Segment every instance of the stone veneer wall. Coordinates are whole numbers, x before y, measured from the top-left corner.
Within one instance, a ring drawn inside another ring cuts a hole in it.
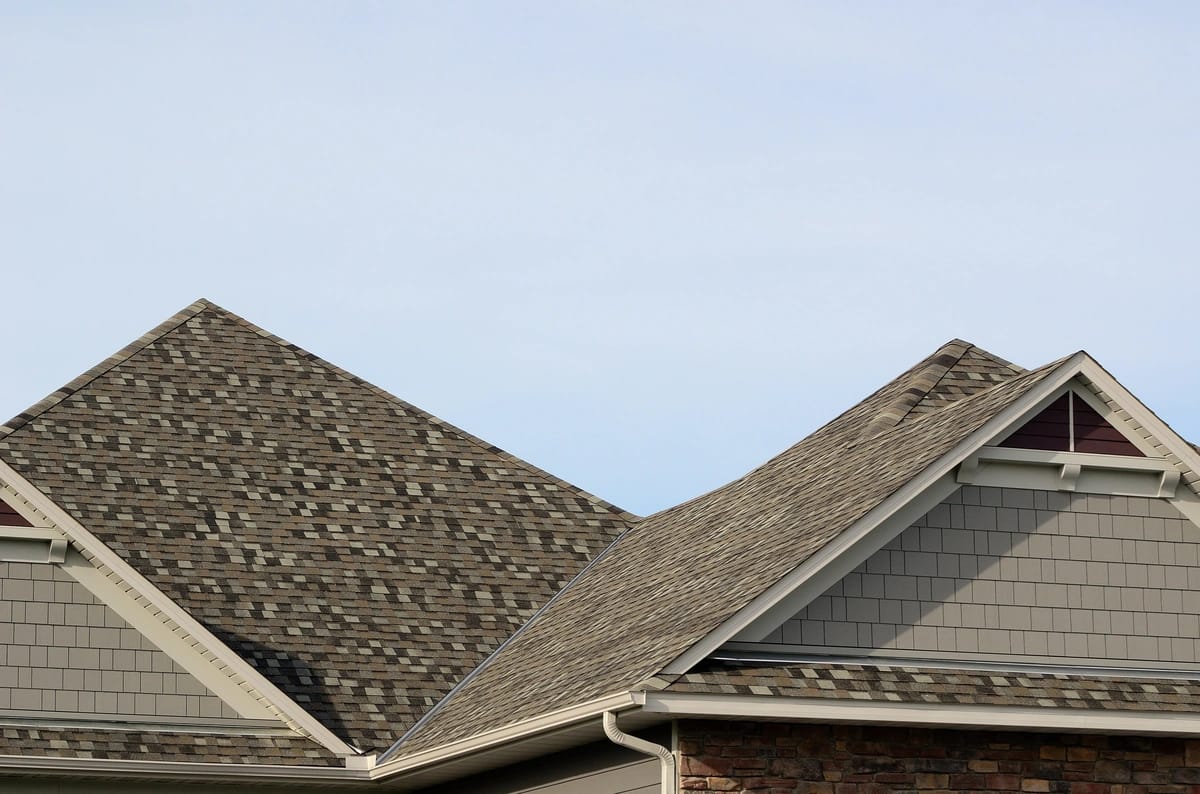
[[[0,562],[0,710],[150,717],[202,717],[235,718],[239,715],[58,566],[51,564]]]
[[[1166,500],[982,487],[962,487],[790,620],[765,641],[852,653],[895,650],[944,656],[997,655],[1034,661],[1087,659],[1099,664],[1161,662],[1190,665],[1200,661],[1200,530]]]
[[[679,723],[680,790],[699,793],[753,792],[757,794],[873,794],[880,792],[1062,792],[1066,794],[1195,794],[1200,791],[1200,741],[1124,736],[982,732],[880,727],[720,721],[684,721]]]

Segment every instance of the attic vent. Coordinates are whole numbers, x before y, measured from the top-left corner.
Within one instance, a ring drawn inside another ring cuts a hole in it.
[[[1040,450],[1144,457],[1143,453],[1110,424],[1087,402],[1069,390],[999,445],[1003,447]]]

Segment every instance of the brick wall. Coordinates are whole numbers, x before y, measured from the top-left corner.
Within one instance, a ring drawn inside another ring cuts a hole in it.
[[[55,564],[0,563],[0,710],[154,717],[238,717],[237,713],[217,697]]]
[[[681,789],[687,792],[753,792],[757,794],[874,794],[884,792],[1062,792],[1066,794],[1200,794],[1200,741],[1120,736],[985,732],[781,723],[683,721],[679,725]]]
[[[875,650],[925,653],[945,658],[988,655],[1038,661],[1092,660],[1094,664],[1195,663],[1200,659],[1200,531],[1165,500],[964,486],[788,621],[765,641],[849,653]]]

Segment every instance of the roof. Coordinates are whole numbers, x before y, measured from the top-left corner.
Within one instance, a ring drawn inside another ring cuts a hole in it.
[[[806,699],[875,701],[897,703],[1092,709],[1149,712],[1200,712],[1200,681],[1167,678],[1131,678],[1024,672],[1004,672],[860,664],[738,664],[708,663],[702,669],[685,674],[663,690],[670,693],[766,696]]]
[[[289,765],[303,767],[341,767],[343,760],[311,740],[301,736],[254,736],[202,733],[112,730],[57,727],[5,727],[0,728],[0,756],[50,756],[58,758],[144,760],[249,765]]]
[[[426,719],[398,748],[400,756],[444,744],[564,707],[640,687],[718,626],[1057,369],[1059,361],[1028,373],[964,342],[954,340],[804,440],[746,476],[708,494],[642,520]]]
[[[633,522],[635,517],[392,396],[206,301],[198,302],[0,428],[0,457],[337,735],[364,750],[387,746]]]

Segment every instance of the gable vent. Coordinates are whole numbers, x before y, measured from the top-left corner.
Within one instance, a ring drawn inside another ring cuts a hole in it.
[[[1144,457],[1143,453],[1083,399],[1069,390],[1000,444],[1001,447],[1052,451]]]

